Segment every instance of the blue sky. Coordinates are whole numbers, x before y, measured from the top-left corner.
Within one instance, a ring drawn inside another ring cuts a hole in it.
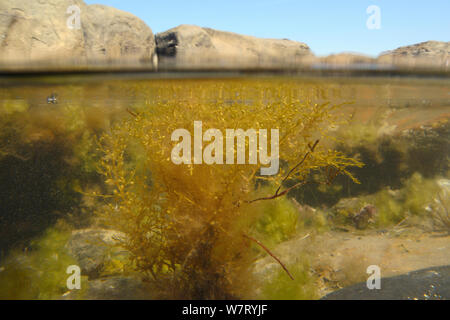
[[[316,55],[323,55],[346,51],[357,52],[377,56],[380,52],[406,45],[431,40],[450,41],[450,0],[249,0],[162,0],[158,1],[148,0],[84,0],[89,4],[104,4],[133,13],[147,23],[156,34],[181,24],[192,24],[227,31],[267,38],[285,38],[305,42]],[[381,29],[367,29],[366,22],[370,15],[365,10],[373,4],[380,8]]]

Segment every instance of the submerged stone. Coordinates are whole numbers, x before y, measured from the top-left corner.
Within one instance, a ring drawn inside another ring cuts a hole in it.
[[[450,266],[435,267],[414,271],[403,275],[385,278],[381,278],[381,289],[368,289],[366,282],[356,284],[336,291],[329,294],[322,298],[324,300],[446,300],[450,299]]]

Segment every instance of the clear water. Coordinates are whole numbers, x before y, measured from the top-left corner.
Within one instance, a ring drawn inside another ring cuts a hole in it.
[[[294,189],[273,205],[268,203],[258,204],[265,231],[257,230],[252,234],[288,267],[296,280],[291,281],[278,263],[259,245],[251,241],[251,250],[258,251],[252,271],[257,279],[276,279],[245,290],[245,294],[229,297],[296,298],[315,299],[343,287],[366,280],[368,265],[379,265],[383,277],[435,266],[450,265],[450,217],[448,213],[450,190],[450,82],[448,77],[425,75],[315,76],[172,74],[158,76],[141,74],[4,77],[0,81],[0,220],[0,299],[118,298],[136,298],[134,289],[126,288],[115,294],[91,289],[95,280],[129,275],[149,277],[126,259],[110,253],[109,258],[97,258],[104,242],[86,245],[85,252],[73,252],[68,245],[76,230],[112,228],[98,215],[108,203],[108,198],[99,201],[94,195],[111,192],[105,177],[99,173],[99,165],[105,154],[98,150],[99,138],[111,132],[111,128],[150,110],[158,111],[176,105],[206,105],[210,107],[269,106],[279,103],[310,103],[340,105],[334,112],[343,122],[332,128],[330,138],[322,143],[362,162],[365,166],[349,170],[362,183],[356,184],[344,175],[337,176],[331,186],[313,184]],[[67,266],[84,264],[91,254],[92,260],[105,259],[88,272],[81,266],[82,289],[68,288]],[[152,157],[152,152],[137,153],[140,160],[124,157],[128,172],[145,165],[145,157]],[[356,217],[366,205],[374,205],[378,213],[366,223],[359,224]],[[206,125],[209,119],[192,119],[188,107],[186,113],[174,117],[174,122],[182,119],[203,120]],[[187,194],[194,194],[201,185],[192,184]],[[309,270],[297,261],[309,261]],[[284,289],[275,291],[276,282]]]

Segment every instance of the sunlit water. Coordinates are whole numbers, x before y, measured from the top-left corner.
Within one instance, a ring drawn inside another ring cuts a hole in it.
[[[366,166],[351,171],[362,184],[356,184],[346,177],[336,177],[332,187],[308,186],[289,192],[288,197],[297,199],[298,219],[304,223],[272,248],[301,245],[299,238],[317,236],[318,242],[310,242],[315,293],[302,298],[315,298],[339,288],[365,279],[367,265],[380,265],[383,275],[394,275],[422,268],[450,264],[449,214],[450,176],[449,166],[450,148],[450,81],[445,77],[363,77],[237,76],[217,77],[183,74],[167,74],[161,78],[142,75],[100,76],[91,75],[3,78],[0,93],[0,298],[57,298],[70,291],[65,286],[67,264],[80,263],[63,250],[72,230],[92,227],[96,222],[94,213],[98,204],[85,194],[104,188],[104,179],[98,172],[99,155],[96,145],[98,139],[115,125],[134,117],[142,111],[175,103],[234,105],[272,104],[280,101],[343,104],[337,110],[347,122],[339,124],[332,135],[341,140],[333,146],[348,155],[358,157]],[[355,223],[354,216],[367,204],[375,205],[378,215],[360,229]],[[281,259],[290,260],[290,250],[278,249]],[[42,281],[41,274],[58,274]],[[339,242],[349,242],[349,247],[342,247]],[[58,263],[47,262],[55,255]],[[355,244],[360,236],[361,245]],[[314,214],[324,219],[316,220]]]

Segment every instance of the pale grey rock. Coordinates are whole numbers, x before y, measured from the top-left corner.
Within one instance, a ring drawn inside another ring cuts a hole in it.
[[[443,266],[439,267],[434,267],[415,271],[405,274],[381,279],[381,289],[377,290],[368,290],[366,282],[356,284],[333,292],[323,297],[322,300],[446,300],[450,299],[450,266]]]
[[[152,299],[151,293],[152,293],[150,286],[137,277],[127,276],[118,276],[114,277],[103,278],[87,281],[87,289],[83,290],[70,290],[61,296],[61,300],[139,300],[147,300]]]
[[[87,286],[81,290],[70,290],[63,295],[60,299],[69,300],[77,299],[90,300],[137,300],[150,299],[152,291],[147,283],[142,281],[140,275],[120,272],[116,274],[106,276],[101,273],[103,266],[113,259],[123,260],[127,259],[129,252],[119,247],[121,242],[125,240],[125,235],[119,231],[102,229],[89,229],[74,230],[66,245],[67,252],[76,259],[80,268],[82,276],[88,276],[88,281],[83,284]]]
[[[120,249],[120,242],[124,240],[125,238],[124,234],[118,231],[102,229],[82,229],[71,232],[73,233],[66,245],[69,254],[73,256],[77,260],[78,264],[81,269],[81,274],[89,277],[89,279],[93,279],[98,278],[103,267],[107,262],[114,258],[118,258],[120,255],[125,256],[129,253],[125,250],[117,250],[118,246]]]
[[[143,282],[139,279],[131,277],[109,277],[111,278],[100,279],[89,281],[89,288],[87,294],[86,299],[97,300],[140,300],[149,298],[149,290]]]
[[[151,299],[150,295],[151,291],[147,285],[138,278],[130,277],[111,277],[107,278],[93,280],[88,282],[89,287],[85,296],[83,299],[90,300],[142,300]]]

